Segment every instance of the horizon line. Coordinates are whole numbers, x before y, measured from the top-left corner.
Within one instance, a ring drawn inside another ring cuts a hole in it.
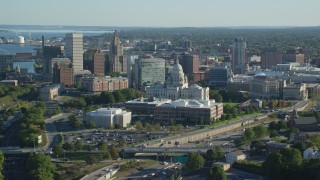
[[[60,26],[79,27],[110,27],[129,28],[294,28],[313,27],[320,27],[320,25],[289,25],[285,26],[275,25],[251,25],[231,26],[120,26],[114,25],[116,26],[104,25],[40,25],[32,24],[34,25],[22,24],[24,25],[18,24],[0,24],[0,26]]]

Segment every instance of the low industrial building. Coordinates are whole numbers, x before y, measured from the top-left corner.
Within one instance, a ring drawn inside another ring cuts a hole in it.
[[[290,148],[291,145],[290,144],[282,143],[271,141],[269,142],[267,142],[266,145],[266,151],[269,153],[273,153],[280,152],[281,150]]]
[[[233,151],[235,152],[231,152],[227,154],[226,155],[226,162],[232,164],[240,160],[244,160],[246,159],[246,155],[241,151]]]
[[[54,100],[57,96],[61,95],[60,94],[64,89],[64,85],[62,84],[52,84],[54,85],[45,86],[47,87],[42,87],[40,90],[40,96],[41,100],[45,101],[49,101]]]
[[[2,80],[1,79],[0,84],[10,85],[14,86],[18,86],[18,80]]]
[[[110,128],[116,126],[114,125],[119,125],[122,127],[126,127],[130,124],[131,120],[131,117],[132,113],[130,112],[125,111],[119,108],[101,108],[94,111],[90,112],[86,114],[86,123],[88,124],[92,122],[94,122],[97,128]]]

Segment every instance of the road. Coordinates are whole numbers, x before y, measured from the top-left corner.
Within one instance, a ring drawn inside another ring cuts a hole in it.
[[[227,178],[230,180],[248,179],[252,179],[256,180],[263,179],[263,177],[259,175],[243,171],[232,168],[227,172],[226,171]]]
[[[104,167],[88,175],[87,175],[80,179],[81,180],[96,180],[100,178],[109,177],[109,178],[116,173],[119,169],[121,164],[116,163],[106,167]]]
[[[45,124],[47,139],[47,143],[44,147],[45,149],[49,148],[53,148],[58,142],[58,140],[56,136],[58,133],[55,127],[54,122],[60,119],[62,119],[67,117],[71,114],[67,113],[61,113],[61,114],[54,116],[45,120]]]
[[[5,132],[4,136],[2,140],[1,146],[3,147],[16,146],[20,146],[21,142],[20,143],[19,131],[20,123],[22,122],[17,121],[17,118],[22,115],[19,111],[14,117],[14,121],[11,126],[6,129]]]
[[[169,170],[170,168],[175,169],[180,169],[182,168],[182,164],[177,165],[176,163],[170,164],[170,163],[166,165],[162,164],[156,164],[152,166],[143,169],[139,169],[141,170],[137,172],[129,175],[125,177],[118,177],[115,179],[120,180],[125,180],[129,179],[134,180],[148,179],[157,180],[165,180],[170,179],[172,172],[173,171]]]
[[[214,129],[212,128],[202,129],[194,131],[189,132],[187,131],[178,135],[165,138],[162,139],[164,143],[165,142],[173,142],[180,138],[186,137],[190,137],[192,139],[193,136],[196,136],[200,134],[207,134],[212,131],[222,129],[226,127],[232,127],[232,126],[240,123],[247,124],[249,120],[254,120],[255,118],[259,118],[266,117],[269,115],[273,114],[275,112],[269,112],[269,113],[258,115],[260,116],[252,117],[242,117],[241,119],[237,121],[231,122],[230,123],[214,127]],[[310,101],[311,100],[302,100],[304,101],[300,101],[293,106],[288,108],[284,108],[283,110],[287,112],[291,112],[294,109],[298,109],[303,107],[307,105]],[[149,141],[150,144],[159,144],[159,142],[155,141]],[[203,139],[207,138],[207,136],[203,136],[202,140]]]

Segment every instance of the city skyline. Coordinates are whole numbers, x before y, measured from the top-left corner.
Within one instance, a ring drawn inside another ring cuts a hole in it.
[[[77,1],[76,5],[74,1],[64,1],[60,0],[52,1],[47,1],[35,0],[31,3],[28,1],[13,0],[0,3],[4,7],[0,14],[0,24],[25,25],[64,25],[87,26],[128,26],[151,27],[203,27],[248,26],[319,26],[320,24],[316,17],[320,17],[320,13],[316,8],[320,6],[320,2],[315,0],[307,0],[302,2],[297,0],[286,0],[278,1],[274,0],[266,1],[260,1],[242,0],[233,2],[227,1],[194,0],[176,1],[163,0],[163,1],[151,1],[144,0],[132,1],[128,0],[110,1],[97,0],[93,2],[83,1]]]

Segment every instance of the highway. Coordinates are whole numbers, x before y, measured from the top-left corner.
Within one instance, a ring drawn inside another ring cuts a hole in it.
[[[110,179],[110,177],[111,177],[119,170],[120,166],[122,163],[118,164],[113,164],[109,166],[105,167],[102,168],[88,175],[87,175],[80,179],[81,180],[91,180],[106,179]]]
[[[169,141],[174,143],[174,141],[180,138],[186,137],[190,137],[195,136],[202,133],[208,133],[214,130],[217,130],[222,129],[226,127],[231,127],[236,124],[246,123],[250,120],[264,116],[266,116],[273,113],[273,112],[270,113],[261,115],[257,117],[245,117],[238,121],[232,122],[231,123],[215,127],[216,128],[202,129],[190,132],[185,132],[181,134],[169,137],[163,138],[163,142],[169,142]],[[65,117],[67,117],[70,115],[68,113],[64,113],[62,114],[45,120],[47,137],[47,144],[44,148],[44,149],[53,148],[54,146],[57,142],[55,138],[54,137],[61,132],[57,132],[53,123],[53,122]],[[16,147],[6,147],[1,149],[5,153],[23,153],[37,151],[41,151],[42,147],[41,149],[25,148],[21,149]],[[288,108],[283,108],[284,112],[289,112],[293,110],[294,109],[298,109],[303,107],[307,105],[310,101],[309,100],[305,100],[299,102],[293,106]],[[161,147],[159,147],[159,140],[154,140],[152,141],[148,141],[151,145],[153,144],[155,148],[158,148],[162,150],[167,148]],[[74,131],[64,132],[64,134],[71,134],[75,133],[90,132],[94,130],[80,130],[78,131]],[[204,139],[208,138],[208,136],[203,136],[202,139]],[[174,148],[173,151],[177,151]],[[4,142],[8,142],[7,140]]]
[[[244,117],[240,120],[223,125],[217,126],[213,128],[203,129],[198,130],[190,132],[185,132],[174,136],[163,138],[162,137],[161,141],[158,140],[148,141],[149,145],[149,147],[154,147],[158,148],[165,149],[164,147],[175,146],[175,142],[178,141],[180,146],[187,143],[189,141],[193,142],[211,137],[213,137],[209,134],[216,134],[213,136],[215,136],[222,133],[227,132],[227,131],[223,131],[224,129],[228,129],[228,131],[234,131],[232,130],[239,128],[243,125],[249,125],[250,122],[254,122],[254,119],[259,118],[266,117],[269,115],[273,114],[275,112],[268,112],[270,113],[263,114],[256,117]],[[300,101],[293,106],[288,108],[284,108],[283,111],[287,112],[291,112],[294,109],[299,109],[304,107],[311,101],[307,100],[302,100],[304,101]],[[215,131],[217,133],[212,133]],[[138,148],[137,146],[138,150],[141,150]]]

